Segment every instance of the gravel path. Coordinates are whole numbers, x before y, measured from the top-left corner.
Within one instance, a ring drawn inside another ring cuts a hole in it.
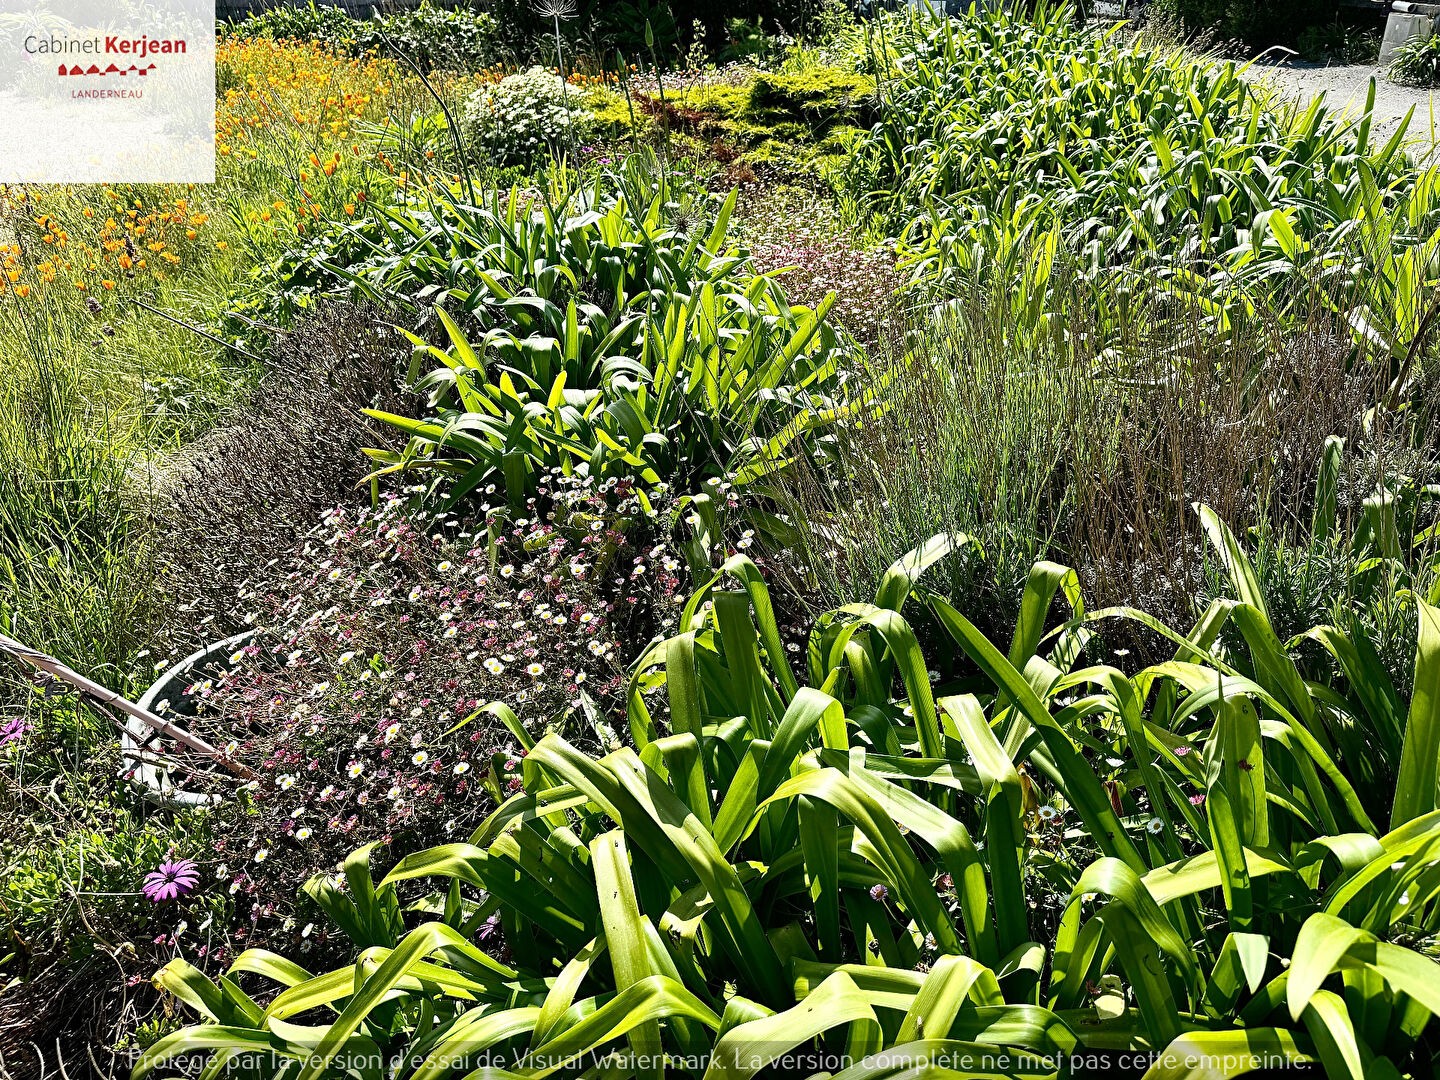
[[[1307,103],[1316,96],[1323,96],[1331,109],[1347,108],[1357,113],[1363,110],[1371,77],[1376,79],[1376,97],[1372,127],[1372,142],[1383,142],[1396,131],[1411,106],[1416,110],[1406,133],[1413,152],[1422,157],[1440,157],[1440,92],[1428,89],[1397,86],[1385,79],[1383,71],[1372,65],[1328,66],[1293,62],[1282,65],[1254,65],[1247,74],[1252,81],[1267,83],[1283,94]]]

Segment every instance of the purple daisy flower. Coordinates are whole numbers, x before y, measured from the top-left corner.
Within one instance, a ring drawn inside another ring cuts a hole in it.
[[[199,872],[194,861],[187,859],[163,862],[157,869],[146,876],[142,888],[143,894],[153,902],[158,903],[175,899],[192,891],[199,883]]]
[[[32,728],[19,716],[0,722],[0,746],[22,739]]]

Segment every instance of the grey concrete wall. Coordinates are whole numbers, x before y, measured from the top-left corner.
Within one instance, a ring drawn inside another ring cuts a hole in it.
[[[1388,16],[1377,63],[1383,67],[1391,62],[1396,51],[1403,45],[1414,38],[1431,36],[1435,30],[1435,18],[1427,14],[1392,12]]]

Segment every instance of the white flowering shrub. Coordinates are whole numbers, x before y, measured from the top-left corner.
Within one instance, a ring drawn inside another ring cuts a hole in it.
[[[505,78],[476,92],[466,103],[463,120],[470,138],[497,160],[509,164],[525,164],[541,154],[561,149],[588,124],[591,115],[584,109],[580,93],[568,89],[560,77],[547,69],[538,66]]]

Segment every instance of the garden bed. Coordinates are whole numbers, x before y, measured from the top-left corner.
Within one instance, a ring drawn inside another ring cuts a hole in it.
[[[0,734],[0,890],[7,1021],[58,986],[84,988],[73,1030],[53,1007],[32,1022],[70,1076],[131,1066],[136,1080],[239,1053],[257,1077],[329,1077],[379,1053],[402,1080],[505,1071],[568,1076],[578,1054],[618,1077],[771,1075],[792,1054],[798,1075],[889,1076],[882,1050],[917,1070],[1051,1078],[1066,1055],[1095,1049],[1225,1055],[1235,1075],[1270,1055],[1335,1076],[1427,1077],[1435,1069],[1440,633],[1439,317],[1440,175],[1369,118],[1292,108],[1221,58],[1195,55],[1150,27],[1097,32],[1067,11],[883,12],[863,21],[828,3],[780,35],[769,23],[610,25],[559,5],[505,19],[428,9],[361,23],[324,9],[283,9],[226,29],[220,41],[219,182],[213,191],[4,192],[23,243],[9,250],[0,329],[22,359],[0,382],[0,612],[8,628],[189,728],[250,772],[237,782],[74,699],[15,687]],[[86,1042],[104,1046],[109,1066],[79,1064]]]

